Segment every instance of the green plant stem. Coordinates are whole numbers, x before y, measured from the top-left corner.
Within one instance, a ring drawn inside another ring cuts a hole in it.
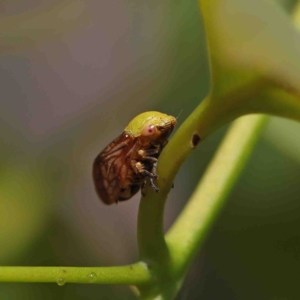
[[[69,283],[116,284],[144,284],[152,282],[151,276],[145,264],[143,263],[136,263],[131,265],[112,267],[0,267],[0,282],[46,282]]]
[[[155,262],[160,265],[168,263],[168,258],[169,254],[165,243],[163,223],[164,209],[166,199],[170,190],[176,174],[186,158],[196,147],[192,143],[192,138],[195,133],[201,140],[209,134],[214,129],[224,124],[228,119],[224,117],[227,109],[210,105],[210,99],[208,96],[195,110],[187,120],[183,123],[162,153],[160,157],[157,171],[159,177],[156,183],[159,189],[159,193],[155,193],[148,185],[144,192],[146,196],[141,199],[138,218],[138,242],[141,261],[142,260]]]
[[[163,220],[165,203],[175,177],[181,165],[196,147],[193,143],[193,137],[198,136],[201,142],[213,131],[244,113],[244,108],[240,108],[240,102],[231,100],[235,98],[246,101],[257,95],[259,89],[264,83],[257,81],[246,87],[244,92],[237,93],[218,100],[220,104],[216,105],[214,103],[217,99],[212,99],[210,95],[203,100],[178,130],[167,146],[161,154],[158,165],[157,172],[159,177],[156,183],[159,189],[159,193],[155,193],[148,185],[144,191],[146,196],[141,199],[138,218],[138,243],[140,255],[140,260],[155,262],[160,265],[163,263],[165,267],[168,263],[169,252],[165,242]]]
[[[263,129],[268,117],[260,115],[245,116],[234,122],[208,169],[204,177],[197,187],[187,205],[166,236],[166,240],[163,245],[167,250],[168,256],[163,265],[160,265],[164,271],[163,275],[167,277],[164,284],[164,278],[160,280],[161,286],[158,293],[154,293],[151,289],[143,293],[141,299],[173,299],[180,287],[190,264],[203,242],[210,227],[216,218],[234,184],[239,176],[260,134]]]
[[[259,76],[252,76],[251,74],[243,81],[239,81],[238,85],[230,89],[226,89],[226,93],[214,93],[208,96],[195,110],[181,126],[162,153],[159,160],[157,171],[158,176],[157,185],[160,190],[158,194],[154,193],[148,185],[145,190],[146,196],[142,198],[140,205],[138,219],[138,243],[141,260],[155,262],[160,265],[163,263],[165,268],[170,264],[170,253],[165,241],[164,234],[163,220],[165,203],[175,177],[181,165],[195,148],[192,144],[193,136],[197,135],[202,142],[211,132],[240,116],[255,113],[265,113],[293,119],[300,121],[300,103],[298,94],[293,90],[281,90],[275,87],[274,83],[263,77]],[[231,73],[226,76],[231,77]]]
[[[256,115],[243,117],[233,123],[218,151],[205,174],[185,208],[170,230],[167,235],[167,243],[172,254],[173,265],[177,272],[182,276],[201,245],[209,229],[216,218],[226,199],[228,194],[234,185],[250,155],[253,148],[267,120],[267,116]]]

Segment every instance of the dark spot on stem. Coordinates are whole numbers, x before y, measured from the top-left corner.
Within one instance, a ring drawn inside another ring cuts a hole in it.
[[[194,133],[191,140],[191,146],[193,149],[196,148],[196,147],[201,140],[200,136],[196,133]]]

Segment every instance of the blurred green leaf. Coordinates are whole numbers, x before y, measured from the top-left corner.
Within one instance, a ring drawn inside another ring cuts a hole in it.
[[[49,203],[46,195],[44,191],[39,177],[36,172],[21,164],[17,166],[8,164],[1,170],[0,179],[0,245],[0,264],[10,264],[26,251],[30,248],[35,239],[44,229],[49,219]]]
[[[300,136],[299,123],[281,118],[271,118],[271,119],[264,133],[264,137],[273,145],[279,149],[282,154],[291,158],[300,165]]]
[[[300,42],[300,35],[286,14],[276,6],[268,1],[252,0],[225,0],[204,1],[200,0],[208,41],[211,59],[212,79],[211,104],[217,106],[220,111],[227,115],[231,115],[232,119],[239,115],[254,113],[265,113],[294,118],[300,121],[300,103],[299,99],[300,93],[299,83],[300,79],[300,60],[299,56]],[[272,96],[276,97],[270,100]]]
[[[293,88],[299,92],[300,66],[299,52],[300,44],[299,34],[292,23],[289,17],[268,1],[260,0],[226,0],[200,1],[203,15],[205,21],[208,41],[211,54],[212,72],[214,86],[214,90],[219,94],[229,91],[234,87],[240,86],[248,82],[262,77],[268,80],[275,81],[283,87]]]

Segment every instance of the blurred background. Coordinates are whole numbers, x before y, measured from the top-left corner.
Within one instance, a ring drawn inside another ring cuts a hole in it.
[[[1,86],[0,111],[0,265],[40,266],[106,266],[132,263],[137,260],[136,225],[139,195],[129,201],[108,207],[101,203],[95,194],[91,176],[91,166],[96,155],[119,134],[133,117],[142,111],[157,110],[179,117],[179,126],[209,91],[209,70],[204,31],[197,1],[122,1],[118,0],[102,1],[40,1],[15,1],[0,2],[0,78]],[[300,239],[300,167],[300,124],[272,117],[238,183],[208,237],[204,247],[191,269],[177,299],[262,299],[283,300],[299,299]],[[0,299],[135,299],[128,287],[112,286],[67,284],[61,287],[55,284],[0,284]],[[175,191],[171,192],[166,209],[166,230],[170,226],[188,199],[212,157],[227,128],[222,128],[203,143],[185,163],[175,181]],[[296,1],[277,0],[273,3],[288,14]]]

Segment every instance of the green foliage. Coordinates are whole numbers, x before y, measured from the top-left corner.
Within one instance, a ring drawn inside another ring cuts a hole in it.
[[[0,219],[1,229],[0,242],[2,246],[0,249],[0,260],[1,264],[9,263],[16,259],[25,249],[29,250],[35,239],[45,227],[49,218],[49,205],[45,198],[43,190],[41,188],[41,182],[38,177],[35,170],[29,169],[28,166],[17,165],[12,163],[7,165],[1,170],[0,187]],[[30,194],[30,198],[26,197]],[[14,214],[14,218],[10,217]]]

